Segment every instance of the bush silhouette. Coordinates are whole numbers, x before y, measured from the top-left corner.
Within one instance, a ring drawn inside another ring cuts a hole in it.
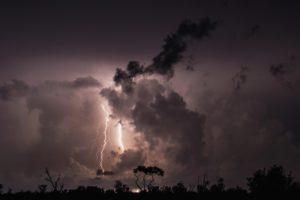
[[[223,178],[219,178],[217,184],[213,184],[210,189],[210,192],[215,193],[220,193],[225,191],[225,186]]]
[[[257,170],[253,175],[252,177],[247,178],[247,184],[251,193],[255,194],[268,193],[282,193],[294,191],[297,187],[297,183],[294,180],[290,173],[286,174],[282,166],[272,165],[268,170],[264,169]]]
[[[120,180],[116,180],[113,189],[106,189],[96,186],[80,186],[76,189],[60,190],[59,176],[56,178],[52,178],[49,171],[46,174],[49,180],[50,176],[55,187],[53,187],[50,182],[48,191],[46,185],[38,185],[38,191],[33,192],[29,191],[13,192],[10,190],[1,194],[1,188],[4,187],[0,184],[0,200],[13,199],[85,199],[140,199],[192,199],[219,199],[223,198],[228,199],[244,199],[248,200],[255,199],[259,199],[275,197],[280,197],[283,199],[289,199],[293,196],[299,196],[300,194],[299,184],[295,182],[290,173],[286,174],[282,166],[273,165],[268,169],[261,169],[256,171],[251,177],[247,178],[247,182],[249,189],[248,191],[238,186],[234,188],[225,189],[224,180],[221,178],[214,184],[209,187],[209,182],[204,175],[203,180],[200,184],[198,177],[198,184],[196,190],[192,189],[187,189],[183,182],[179,182],[171,187],[166,185],[162,187],[153,186],[154,176],[160,176],[164,175],[164,171],[157,167],[137,166],[133,171],[142,189],[140,193],[131,192],[129,187]],[[57,181],[57,188],[55,191],[56,185]]]
[[[183,183],[184,182],[180,182],[178,183],[172,187],[173,194],[174,193],[186,193],[187,191],[187,189]]]
[[[203,178],[202,183],[199,183],[199,176],[198,179],[197,192],[200,193],[208,192],[209,191],[208,187],[210,183],[208,182],[210,181],[206,180],[206,176],[204,174]]]
[[[43,184],[42,184],[38,186],[39,192],[39,193],[44,194],[47,190],[47,185]]]
[[[125,193],[129,192],[129,188],[125,183],[124,185],[121,181],[117,180],[116,182],[115,180],[115,186],[114,184],[115,192],[119,194],[120,193]]]
[[[60,174],[55,178],[51,175],[49,169],[47,168],[45,168],[45,180],[49,183],[52,188],[52,191],[55,192],[63,192],[64,186],[64,185],[61,181],[61,176]]]

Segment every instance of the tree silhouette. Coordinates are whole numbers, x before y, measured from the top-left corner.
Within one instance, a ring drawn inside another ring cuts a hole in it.
[[[120,193],[124,193],[129,192],[129,187],[125,184],[123,184],[120,180],[116,180],[115,182],[114,189],[115,187],[115,192],[119,194]]]
[[[0,184],[0,196],[2,194],[3,186],[4,185]]]
[[[42,184],[38,186],[39,192],[40,193],[44,194],[45,193],[47,189],[47,185],[43,184]]]
[[[172,192],[172,188],[169,186],[164,186],[161,188],[161,192],[166,193],[171,193]]]
[[[184,182],[178,182],[177,184],[172,187],[173,194],[174,193],[186,193],[187,191],[187,189],[183,183]]]
[[[217,183],[212,185],[210,189],[210,192],[214,193],[218,193],[226,191],[225,190],[225,186],[223,178],[219,178]]]
[[[52,192],[62,192],[64,187],[64,184],[60,182],[61,175],[59,174],[57,178],[54,180],[49,171],[48,168],[45,168],[45,172],[46,176],[45,179],[48,183],[49,181],[49,183],[52,188]]]
[[[209,184],[210,184],[208,180],[206,180],[206,175],[204,175],[203,178],[202,183],[199,183],[199,177],[198,175],[198,179],[197,192],[199,193],[206,192],[210,189],[208,189]]]
[[[38,185],[38,192],[26,191],[12,192],[11,189],[1,194],[1,188],[4,187],[0,184],[0,200],[21,199],[97,199],[146,199],[215,199],[219,199],[223,198],[227,199],[261,199],[265,198],[270,199],[273,197],[280,197],[283,199],[293,199],[289,197],[299,196],[300,192],[299,183],[295,182],[291,174],[285,173],[282,167],[274,165],[268,169],[261,169],[256,171],[252,177],[247,178],[249,189],[248,191],[238,186],[234,188],[225,188],[224,180],[221,178],[214,184],[210,187],[205,175],[204,176],[202,181],[200,182],[198,177],[197,192],[192,189],[186,187],[183,182],[179,182],[171,187],[169,186],[157,187],[159,186],[153,186],[155,176],[164,176],[164,170],[154,166],[138,166],[133,171],[137,178],[136,182],[142,193],[138,194],[130,191],[130,188],[119,180],[116,180],[113,189],[106,189],[96,186],[80,186],[76,189],[63,190],[63,185],[60,181],[60,174],[56,177],[52,176],[47,168],[45,171],[46,175],[46,179],[49,183],[50,190],[47,191],[47,185]]]
[[[164,172],[162,169],[155,166],[151,166],[145,167],[147,166],[139,165],[141,166],[137,166],[134,170],[133,168],[133,172],[136,178],[136,180],[135,182],[138,188],[143,191],[146,191],[146,188],[148,188],[148,190],[152,190],[151,189],[155,180],[155,175],[160,176],[164,176]],[[139,182],[143,182],[141,186]]]
[[[280,193],[289,192],[294,190],[297,188],[297,184],[294,180],[290,173],[286,174],[282,166],[272,165],[268,170],[264,169],[257,170],[253,175],[253,177],[251,177],[247,178],[247,184],[249,188],[250,191],[255,194],[268,193]]]

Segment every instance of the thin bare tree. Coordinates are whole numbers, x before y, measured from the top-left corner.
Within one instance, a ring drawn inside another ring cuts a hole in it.
[[[64,188],[64,184],[62,183],[61,182],[61,174],[58,175],[57,178],[53,178],[50,173],[51,172],[47,169],[49,168],[45,168],[45,176],[46,174],[45,180],[49,183],[52,188],[52,192],[62,192]]]

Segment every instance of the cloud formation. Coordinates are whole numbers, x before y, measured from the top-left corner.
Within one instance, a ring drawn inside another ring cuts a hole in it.
[[[238,41],[232,38],[232,31],[247,30],[255,36],[260,29],[256,25],[249,29],[255,21],[247,20],[240,25],[227,23],[215,32],[218,23],[209,19],[203,19],[196,23],[189,21],[183,22],[175,32],[166,37],[161,51],[156,54],[150,64],[144,65],[136,61],[130,61],[124,69],[118,68],[114,76],[115,86],[102,88],[102,84],[96,79],[90,76],[64,81],[45,81],[35,85],[31,85],[21,80],[14,80],[0,85],[0,144],[1,148],[0,163],[0,178],[8,187],[16,184],[37,186],[42,179],[39,173],[47,167],[57,173],[62,173],[64,182],[68,185],[90,184],[91,177],[94,178],[98,164],[96,153],[101,145],[104,117],[101,110],[102,96],[108,101],[111,112],[111,121],[109,129],[109,140],[112,144],[108,145],[104,160],[105,168],[113,171],[113,176],[105,176],[95,179],[102,186],[115,178],[131,182],[131,169],[137,165],[157,165],[166,171],[165,184],[171,184],[178,180],[193,184],[197,181],[195,177],[206,174],[212,182],[216,176],[225,177],[225,183],[230,185],[243,184],[242,180],[255,170],[273,164],[282,164],[299,178],[299,128],[300,98],[298,94],[281,91],[277,84],[270,78],[270,74],[280,83],[296,89],[299,74],[295,57],[291,58],[291,62],[269,68],[269,63],[276,63],[273,59],[280,52],[287,51],[280,41],[277,45],[272,35],[278,28],[270,29],[261,22],[268,37],[254,37],[250,40]],[[182,70],[181,64],[191,41],[204,39],[214,33],[214,41],[203,41],[201,48],[192,50],[196,55],[192,61],[197,66],[191,65],[185,69],[198,68],[193,73]],[[115,120],[121,120],[124,124],[124,140],[127,149],[122,154],[113,146]],[[251,67],[251,81],[248,77],[248,69],[242,67],[237,73],[232,68],[242,63]],[[96,72],[100,71],[102,78],[107,78],[102,70],[110,71],[110,66],[100,69],[98,64]],[[61,76],[70,75],[59,68],[57,73]],[[282,30],[287,31],[285,25],[291,27],[287,23],[281,24]],[[232,88],[236,91],[243,90],[237,95],[232,95]],[[88,68],[79,72],[95,73]],[[293,35],[289,33],[286,41],[291,41]],[[231,5],[226,9],[234,9],[235,5]],[[139,52],[145,49],[131,48]],[[242,8],[237,17],[245,11]],[[71,65],[70,69],[74,71],[75,67]],[[49,68],[43,74],[53,70]],[[276,14],[275,19],[280,23]],[[231,15],[230,20],[236,16]],[[286,46],[292,45],[287,42]]]
[[[269,69],[270,73],[282,86],[292,90],[296,89],[300,87],[300,83],[299,68],[296,64],[296,60],[294,59],[292,59],[292,61],[288,63],[284,63],[276,64],[271,65]]]
[[[235,74],[232,79],[233,87],[234,91],[239,91],[241,89],[242,85],[243,85],[247,82],[248,76],[249,68],[245,66],[243,66],[239,69],[241,70]]]
[[[5,83],[0,86],[0,96],[2,100],[11,100],[18,97],[22,97],[26,95],[29,91],[30,90],[30,86],[25,82],[21,80],[15,79],[14,79],[10,82],[12,83]]]
[[[81,77],[71,81],[49,81],[43,82],[38,85],[29,86],[26,82],[18,80],[13,80],[12,83],[6,83],[1,86],[1,92],[2,98],[0,101],[1,114],[0,112],[0,127],[1,131],[0,136],[1,149],[0,153],[1,171],[0,178],[9,186],[18,187],[17,182],[21,183],[25,182],[25,185],[32,185],[43,180],[40,177],[46,167],[55,172],[63,174],[64,181],[70,181],[87,179],[95,169],[97,165],[96,153],[97,151],[97,144],[93,144],[99,131],[103,125],[101,119],[103,118],[100,107],[100,101],[98,93],[101,85],[99,81],[91,77]],[[82,174],[78,178],[78,171],[89,172]],[[67,176],[72,177],[73,172],[75,173],[73,178],[67,178]]]
[[[278,111],[275,105],[269,106],[268,96],[256,94],[252,94],[248,91],[238,96],[232,94],[232,85],[235,92],[240,91],[246,82],[253,87],[253,83],[248,83],[249,68],[243,66],[233,77],[221,75],[222,80],[216,78],[216,72],[206,78],[211,82],[221,84],[223,86],[208,85],[204,88],[199,86],[199,75],[194,81],[191,75],[181,77],[169,84],[168,80],[173,77],[175,70],[174,65],[181,60],[186,46],[176,41],[176,34],[170,40],[171,45],[166,48],[153,59],[153,63],[146,67],[135,61],[129,62],[126,70],[118,68],[114,77],[115,84],[122,87],[111,87],[102,89],[100,94],[107,99],[112,109],[114,117],[127,120],[143,140],[144,151],[147,156],[145,163],[154,163],[167,169],[168,173],[165,179],[176,181],[183,179],[190,182],[194,181],[195,175],[222,176],[231,184],[245,184],[236,177],[246,177],[255,169],[276,163],[281,163],[295,170],[299,163],[293,164],[292,160],[299,155],[299,147],[293,143],[292,138],[296,129],[290,131],[282,118],[278,116]],[[191,82],[193,87],[185,93],[179,92],[175,89],[184,90],[184,84],[177,84],[177,88],[170,86],[173,82],[179,83]],[[149,76],[152,74],[164,75],[161,81]],[[231,80],[231,87],[223,84],[223,80]],[[283,146],[285,151],[279,150],[276,146]],[[253,27],[253,35],[259,27]],[[170,62],[163,61],[170,56]],[[289,154],[293,159],[286,159]],[[276,77],[281,73],[274,72]],[[275,97],[279,94],[271,94]],[[203,30],[214,30],[211,28]],[[169,55],[164,52],[171,52]],[[167,39],[165,44],[169,44]],[[174,50],[165,50],[169,48]]]
[[[157,74],[165,76],[168,78],[172,78],[174,74],[174,65],[181,61],[183,57],[183,53],[186,51],[189,39],[200,40],[210,36],[212,31],[216,28],[218,22],[214,21],[209,18],[204,18],[195,23],[190,20],[186,20],[181,23],[178,28],[176,32],[171,34],[165,38],[164,43],[162,47],[162,51],[157,54],[153,59],[151,64],[145,67],[136,61],[130,61],[127,66],[126,70],[120,69],[122,68],[117,68],[116,72],[113,79],[117,85],[121,85],[124,92],[131,92],[132,90],[133,78],[139,75],[146,75]]]

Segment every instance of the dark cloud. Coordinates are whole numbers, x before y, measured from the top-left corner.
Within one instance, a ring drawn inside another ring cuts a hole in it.
[[[118,68],[116,71],[114,78],[116,85],[122,85],[124,92],[131,92],[132,90],[133,78],[139,75],[144,74],[157,74],[165,76],[169,78],[173,77],[174,73],[174,65],[182,60],[184,51],[186,51],[189,39],[201,40],[206,37],[210,36],[212,31],[216,28],[218,22],[214,21],[209,18],[205,18],[196,23],[190,20],[186,20],[181,23],[178,28],[176,32],[169,35],[165,38],[161,53],[160,51],[153,59],[152,62],[149,66],[145,67],[136,61],[132,61],[128,63],[126,70]]]
[[[162,93],[166,90],[165,89],[164,86],[160,84],[157,80],[148,80],[144,79],[140,81],[138,82],[140,83],[130,86],[134,87],[135,91],[129,94],[123,92],[118,91],[114,88],[105,88],[101,90],[100,94],[105,97],[108,101],[111,107],[114,114],[120,118],[130,118],[131,116],[132,110],[134,107],[137,101],[147,101],[153,97],[153,94]]]
[[[5,83],[1,85],[0,86],[0,96],[2,100],[11,100],[15,98],[25,97],[27,95],[35,89],[35,88],[30,86],[29,84],[22,80],[14,79],[9,83]],[[86,76],[88,77],[79,77],[72,81],[46,81],[41,85],[38,87],[44,87],[48,89],[57,87],[64,87],[72,89],[89,88],[94,88],[92,87],[100,88],[102,85],[98,80],[90,76]]]
[[[241,70],[235,74],[232,79],[233,87],[234,91],[238,91],[242,88],[242,84],[243,85],[247,82],[248,76],[249,68],[245,66],[243,66],[239,69]]]
[[[97,87],[101,87],[102,85],[98,80],[90,76],[86,76],[88,77],[80,77],[71,82],[66,81],[63,83],[67,86],[75,88],[75,89],[80,88]]]
[[[108,144],[104,158],[105,170],[119,172],[111,176],[100,176],[100,186],[112,187],[104,183],[117,179],[132,181],[131,167],[138,164],[157,165],[166,171],[163,184],[171,184],[182,179],[186,184],[195,183],[198,175],[207,174],[210,181],[217,176],[224,177],[227,185],[244,184],[243,180],[255,170],[275,163],[282,164],[299,178],[299,130],[300,96],[295,89],[300,79],[296,55],[279,65],[274,65],[266,74],[263,66],[279,62],[293,52],[299,52],[299,30],[296,25],[299,21],[298,1],[292,3],[253,1],[225,1],[178,1],[157,3],[140,1],[133,4],[127,2],[87,4],[76,3],[72,4],[34,3],[15,4],[11,3],[1,5],[1,24],[6,26],[1,33],[0,60],[1,64],[0,107],[0,180],[7,188],[22,184],[22,189],[41,184],[41,174],[46,166],[54,173],[60,173],[67,186],[72,182],[74,187],[95,177],[98,164],[96,153],[102,145],[104,115],[100,104],[104,103],[99,93],[108,101],[111,113]],[[85,76],[91,74],[102,77],[108,85],[115,66],[123,66],[130,58],[151,59],[148,64],[132,61],[122,68],[118,68],[113,81],[122,88],[112,86],[102,89],[101,83],[92,77]],[[114,131],[115,121],[120,119],[124,125],[125,152],[107,153],[116,149]],[[197,22],[185,21],[165,39],[161,50],[157,49],[161,38],[172,29],[172,25],[184,18],[198,19],[207,15],[225,22],[221,28],[212,20],[204,19]],[[251,79],[248,79],[248,70],[233,70],[242,63],[251,67]],[[214,40],[201,40],[213,33]],[[201,46],[192,44],[196,39],[202,41]],[[194,56],[193,60],[184,60],[190,53]],[[279,84],[296,92],[284,91]],[[233,97],[232,90],[237,91],[243,90]],[[73,80],[78,74],[84,77]],[[212,32],[217,26],[218,32]],[[10,82],[16,76],[18,80]]]
[[[25,82],[21,80],[14,79],[10,82],[12,83],[5,83],[1,85],[0,86],[0,96],[2,100],[11,100],[14,98],[22,97],[26,95],[30,90],[30,86]]]
[[[167,157],[172,158],[177,162],[181,164],[185,164],[187,167],[193,163],[200,163],[202,158],[203,135],[204,117],[186,108],[186,104],[182,97],[176,92],[173,91],[166,95],[160,94],[156,94],[147,102],[137,102],[135,107],[132,112],[133,122],[137,132],[144,133],[152,148],[154,148],[159,140],[167,146],[170,145],[170,148],[165,152]],[[197,152],[197,154],[193,154],[192,152]]]
[[[162,84],[158,81],[145,76],[132,84],[132,93],[125,93],[118,89],[112,88],[103,89],[101,94],[108,99],[114,113],[127,119],[135,129],[135,132],[141,133],[146,146],[150,148],[145,150],[147,156],[146,163],[150,160],[156,160],[156,164],[169,170],[166,179],[174,181],[174,177],[182,177],[186,180],[193,181],[194,175],[206,173],[210,177],[221,176],[225,178],[229,184],[245,184],[235,177],[245,177],[257,168],[270,165],[274,163],[281,163],[291,169],[295,169],[300,163],[295,163],[291,161],[298,156],[299,148],[292,138],[297,128],[287,124],[282,112],[291,114],[286,108],[282,110],[278,109],[278,105],[272,105],[267,99],[271,98],[263,95],[261,100],[256,93],[251,96],[247,93],[233,97],[229,87],[218,93],[209,86],[205,90],[210,90],[210,95],[203,95],[198,103],[202,105],[198,112],[188,109],[186,99],[192,99],[195,104],[198,95],[190,97],[190,94],[204,89],[195,86],[185,98],[166,84]],[[245,83],[253,86],[254,82],[248,80],[249,68],[242,66],[232,79],[235,91],[239,91]],[[280,150],[278,146],[284,147],[285,150]],[[287,155],[293,157],[293,159],[287,159]],[[227,82],[230,77],[223,77]],[[206,116],[198,114],[203,112]],[[274,98],[278,94],[272,94]],[[290,103],[282,103],[286,106]],[[253,79],[258,78],[253,75]]]
[[[132,97],[130,96],[125,95],[124,93],[120,93],[115,90],[116,89],[110,88],[105,88],[101,90],[100,94],[106,98],[112,108],[113,113],[114,116],[118,116],[119,118],[128,117],[129,117],[130,113],[130,109],[131,110],[133,105],[134,105],[132,101],[133,101]]]
[[[270,69],[270,73],[275,76],[284,75],[287,73],[286,68],[285,70],[286,66],[283,64],[279,64],[277,65],[271,65]]]
[[[146,156],[145,152],[141,149],[137,150],[130,149],[126,149],[119,157],[119,160],[114,167],[114,171],[115,171],[118,173],[122,173],[122,172],[134,169],[136,166],[140,165],[144,165],[144,164],[146,160]]]
[[[245,177],[257,168],[270,165],[273,163],[280,163],[296,172],[296,169],[300,164],[299,162],[295,162],[295,158],[299,155],[299,146],[294,144],[291,137],[291,129],[283,123],[283,119],[270,113],[269,109],[272,109],[272,112],[282,112],[271,106],[266,102],[260,101],[254,98],[237,98],[231,97],[229,95],[221,95],[216,99],[210,102],[213,104],[207,105],[210,112],[207,116],[207,122],[205,128],[205,134],[204,138],[205,143],[204,154],[208,156],[204,166],[206,166],[205,170],[215,177],[218,174],[226,179],[229,184],[236,183],[243,185],[245,182],[239,181],[233,177]]]
[[[116,72],[113,78],[113,79],[116,84],[117,85],[121,85],[124,92],[129,93],[132,91],[132,84],[134,84],[133,78],[144,73],[145,73],[144,66],[140,65],[140,63],[136,61],[130,61],[127,66],[127,67],[126,71],[117,67]]]
[[[207,101],[205,116],[200,114],[187,108],[187,104],[181,95],[154,79],[141,79],[134,84],[133,93],[125,94],[121,90],[104,89],[114,93],[113,97],[104,93],[116,115],[121,115],[118,106],[122,105],[126,114],[126,119],[130,121],[136,132],[141,133],[144,143],[140,145],[147,148],[143,150],[147,158],[141,160],[146,163],[154,159],[157,165],[162,167],[168,171],[167,180],[174,181],[179,177],[191,182],[195,180],[195,174],[206,174],[211,178],[218,176],[225,177],[226,182],[230,184],[245,184],[235,177],[245,177],[252,173],[256,168],[267,166],[273,163],[282,163],[291,169],[296,169],[300,164],[292,162],[298,155],[299,147],[291,142],[291,130],[286,128],[282,118],[277,118],[277,115],[270,115],[269,109],[276,111],[273,107],[268,108],[270,103],[247,97],[242,94],[237,97],[233,97],[229,89],[227,94],[213,92],[213,95],[205,95],[198,101],[199,105]],[[124,163],[124,167],[119,163],[119,167],[125,170],[132,160],[140,161],[141,155],[132,157],[128,156],[129,164]],[[242,68],[238,74],[247,72],[247,68]],[[290,156],[294,159],[287,159],[286,155]],[[285,148],[280,150],[279,146]]]
[[[157,150],[158,144],[162,143],[166,149],[161,154],[181,164],[187,165],[194,163],[199,163],[204,158],[201,152],[203,141],[203,129],[205,118],[196,112],[194,112],[186,108],[186,103],[183,98],[183,97],[174,91],[169,91],[156,80],[152,80],[142,79],[134,85],[134,91],[129,95],[125,94],[121,91],[117,91],[112,89],[105,89],[101,92],[108,100],[116,116],[122,117],[126,116],[127,120],[131,121],[135,131],[141,133],[153,151]],[[197,152],[197,154],[190,153],[192,152]]]
[[[87,76],[85,77],[79,77],[72,81],[67,80],[63,81],[45,81],[43,85],[42,83],[42,86],[48,89],[59,87],[69,89],[75,89],[73,90],[80,89],[94,88],[98,88],[102,87],[102,85],[98,80],[91,76]]]
[[[153,63],[145,69],[146,72],[150,73],[155,73],[168,76],[166,77],[172,77],[174,73],[174,65],[180,61],[183,57],[183,53],[187,47],[187,39],[190,38],[197,40],[201,40],[206,37],[209,37],[212,31],[216,28],[217,22],[212,20],[209,18],[205,18],[200,20],[200,21],[196,23],[189,20],[183,21],[179,26],[176,32],[170,35],[166,38],[163,46],[163,50],[156,56],[153,59]]]
[[[295,59],[293,59],[291,63],[285,63],[275,64],[271,65],[269,70],[271,74],[282,86],[292,90],[296,89],[300,87],[300,80],[299,71],[299,67],[297,67],[295,63]]]
[[[186,66],[186,70],[189,71],[194,71],[195,70],[195,66],[196,64],[193,56],[191,54],[188,58]]]

